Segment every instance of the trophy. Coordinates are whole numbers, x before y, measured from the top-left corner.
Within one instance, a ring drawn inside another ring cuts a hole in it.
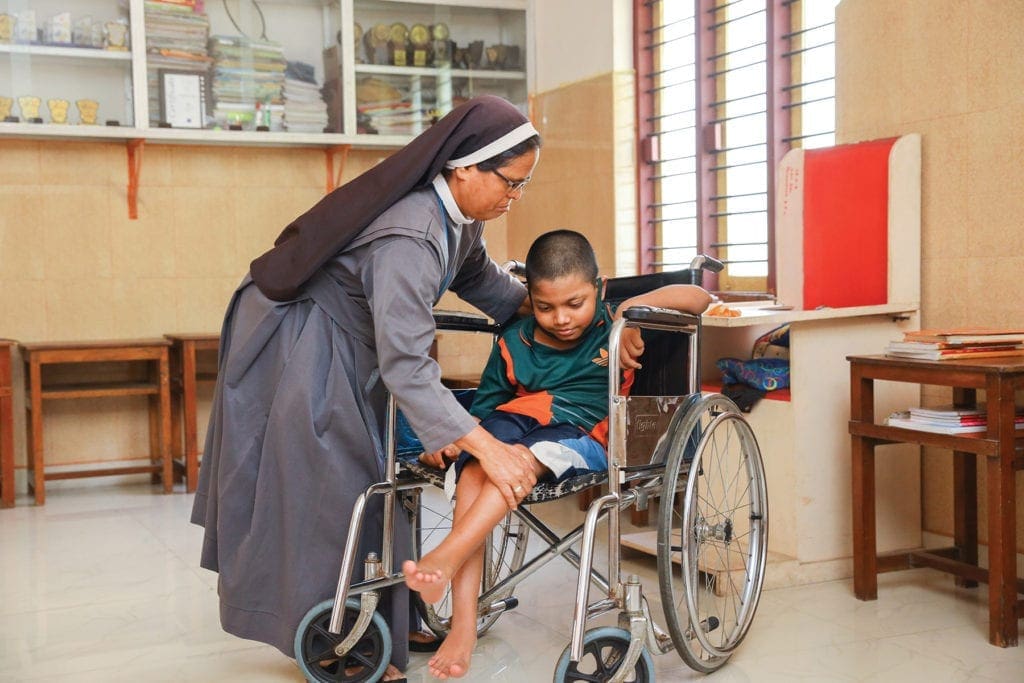
[[[409,30],[404,23],[396,22],[390,26],[388,40],[390,63],[396,66],[406,66],[408,63],[407,54],[409,39]]]
[[[69,104],[69,100],[57,99],[48,99],[47,104],[50,112],[51,122],[55,124],[66,124]]]
[[[125,23],[114,21],[106,22],[105,26],[107,33],[107,42],[106,49],[110,50],[125,51],[128,49],[128,27]]]
[[[42,119],[39,116],[39,109],[41,102],[40,97],[30,96],[19,96],[18,101],[19,107],[23,118],[30,123],[42,123]]]
[[[409,41],[412,47],[411,52],[411,61],[413,66],[424,67],[428,65],[430,55],[431,33],[427,26],[423,24],[414,24],[409,31]]]
[[[386,64],[389,62],[388,57],[387,43],[390,30],[388,25],[380,23],[373,26],[364,36],[364,43],[366,50],[369,63],[376,64]]]
[[[446,66],[451,64],[453,56],[449,30],[448,26],[444,23],[437,23],[432,26],[430,30],[433,43],[433,61],[435,66]]]
[[[17,117],[12,116],[13,99],[9,97],[0,96],[0,121],[9,122],[17,122]]]
[[[15,20],[14,16],[0,13],[0,44],[7,44],[12,42],[14,34]]]
[[[466,50],[466,67],[469,69],[480,69],[484,51],[484,44],[482,40],[470,42]]]
[[[98,101],[87,99],[80,99],[75,102],[79,112],[79,116],[82,124],[87,125],[95,125],[99,106]]]
[[[360,64],[365,62],[362,42],[363,32],[361,25],[355,21],[353,34],[354,38],[354,57],[355,63]],[[340,44],[340,31],[338,41]]]

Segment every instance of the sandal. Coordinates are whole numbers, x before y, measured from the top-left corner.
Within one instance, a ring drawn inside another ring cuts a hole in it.
[[[444,639],[440,638],[431,633],[419,631],[410,633],[408,644],[409,651],[420,653],[432,653],[437,651]],[[426,638],[431,638],[428,640],[418,640],[413,637],[417,635]]]

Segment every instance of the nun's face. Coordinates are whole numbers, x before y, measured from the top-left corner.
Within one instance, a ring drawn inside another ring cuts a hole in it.
[[[537,150],[531,150],[493,171],[484,171],[475,166],[455,169],[449,179],[453,195],[463,214],[472,219],[484,221],[497,218],[509,212],[512,202],[521,198],[525,188],[518,186],[531,178],[537,159]]]

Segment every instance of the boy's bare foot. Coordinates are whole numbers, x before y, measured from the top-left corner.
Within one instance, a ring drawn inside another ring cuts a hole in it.
[[[442,680],[450,678],[460,678],[466,675],[470,667],[471,656],[477,641],[474,622],[473,627],[464,633],[458,629],[453,629],[442,643],[438,651],[429,661],[428,667],[431,675]]]
[[[443,571],[438,569],[434,570],[418,567],[415,561],[408,560],[403,563],[402,569],[407,586],[412,590],[419,592],[422,599],[429,604],[436,603],[442,599],[449,582]]]

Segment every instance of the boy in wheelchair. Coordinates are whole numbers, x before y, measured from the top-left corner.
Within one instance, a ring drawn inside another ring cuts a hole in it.
[[[509,326],[496,342],[482,376],[470,412],[495,438],[515,446],[519,455],[530,462],[539,481],[559,481],[587,471],[607,470],[608,370],[608,335],[616,315],[632,306],[649,306],[700,314],[712,299],[702,288],[691,285],[670,285],[627,299],[614,309],[603,300],[603,287],[593,249],[583,234],[559,229],[540,236],[530,248],[526,261],[526,280],[533,314]],[[429,664],[431,674],[441,679],[466,675],[477,637],[476,624],[477,599],[483,568],[483,542],[508,511],[508,504],[473,457],[450,446],[420,457],[424,463],[440,468],[454,458],[448,477],[456,477],[454,523],[446,539],[417,563],[409,560],[402,567],[409,589],[419,591],[424,602],[435,603],[442,598],[450,581],[452,592],[452,624],[450,632]],[[638,328],[623,329],[620,364],[624,370],[623,392],[627,392],[645,346]],[[517,487],[515,493],[521,501],[530,491]]]

